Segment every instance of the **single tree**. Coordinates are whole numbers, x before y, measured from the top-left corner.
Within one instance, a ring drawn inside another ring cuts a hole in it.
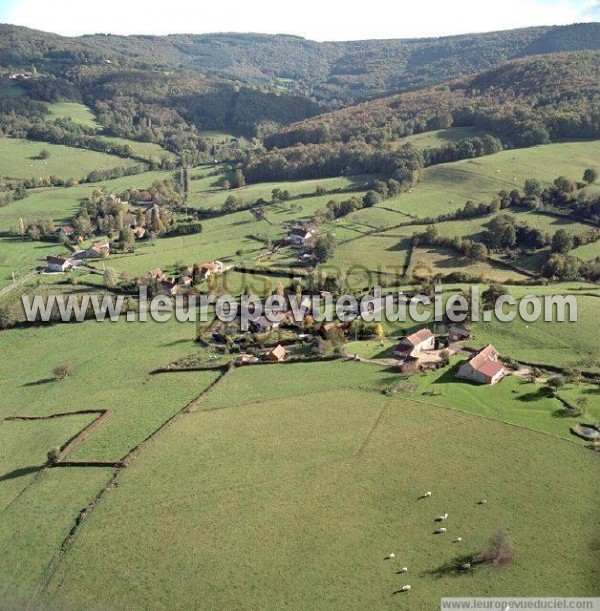
[[[236,169],[233,180],[233,187],[236,188],[240,188],[245,186],[246,182],[245,177],[241,169]]]
[[[598,171],[593,168],[589,168],[585,170],[583,177],[584,182],[591,184],[595,182],[598,178]]]
[[[491,284],[488,289],[481,294],[483,308],[491,310],[495,308],[497,302],[502,296],[510,294],[503,285],[497,284]]]
[[[573,248],[574,244],[573,237],[564,229],[558,229],[555,233],[552,239],[551,248],[552,253],[566,254]]]
[[[524,191],[526,195],[530,197],[537,196],[541,195],[542,191],[542,185],[540,181],[536,179],[529,179],[525,181],[524,187]]]
[[[56,380],[62,380],[70,376],[74,368],[72,362],[66,362],[55,367],[53,371]]]
[[[315,243],[314,250],[314,255],[319,263],[324,263],[332,256],[336,246],[336,237],[329,233],[318,237]]]

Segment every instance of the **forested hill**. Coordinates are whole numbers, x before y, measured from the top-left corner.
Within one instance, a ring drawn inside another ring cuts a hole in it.
[[[289,126],[265,138],[264,143],[268,151],[250,158],[245,169],[246,177],[252,181],[329,176],[344,174],[376,172],[391,175],[404,186],[410,188],[420,167],[494,153],[507,147],[525,147],[563,140],[600,138],[600,51],[542,55],[513,61],[473,76],[416,91],[380,98],[314,117]],[[460,140],[422,149],[402,146],[404,137],[451,127],[472,128]]]
[[[563,138],[600,137],[600,51],[544,55],[513,61],[473,76],[416,91],[380,98],[314,117],[289,126],[266,139],[266,146],[283,148],[299,144],[318,144],[359,140],[372,144],[391,142],[412,134],[455,126],[475,127],[501,138],[505,145],[529,146]]]
[[[8,25],[0,25],[0,66],[20,70],[33,68],[60,75],[70,68],[83,65],[103,65],[115,70],[126,68],[186,70],[248,84],[265,86],[313,97],[334,104],[343,104],[392,92],[406,91],[435,84],[488,69],[511,59],[544,53],[600,49],[600,23],[590,23],[565,26],[542,27],[429,39],[407,39],[320,43],[293,36],[282,35],[240,34],[137,36],[96,35],[68,38]]]

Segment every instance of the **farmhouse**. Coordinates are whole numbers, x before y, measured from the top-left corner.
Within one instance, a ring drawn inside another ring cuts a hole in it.
[[[145,190],[145,191],[140,192],[135,202],[133,202],[135,206],[144,206],[148,207],[152,205],[153,199],[152,195],[149,191]]]
[[[298,246],[305,246],[311,238],[315,235],[316,229],[316,225],[313,223],[309,223],[301,226],[294,227],[291,229],[287,237],[287,240],[290,244]]]
[[[203,263],[199,266],[200,268],[200,275],[202,279],[206,280],[212,274],[221,274],[224,270],[224,264],[221,262],[216,260],[212,262]]]
[[[265,316],[261,316],[256,320],[250,321],[251,329],[256,333],[261,333],[269,331],[273,329],[277,329],[281,324],[281,320],[276,320],[274,321],[270,320]],[[280,317],[283,319],[284,316]]]
[[[137,282],[138,286],[143,286],[148,285],[151,281],[155,280],[156,281],[161,282],[168,279],[164,273],[159,267],[150,271],[144,276],[138,279]]]
[[[448,334],[448,338],[449,342],[465,341],[471,338],[471,333],[470,329],[464,326],[455,324],[451,325],[447,328]]]
[[[424,328],[402,339],[393,350],[392,354],[397,358],[405,359],[409,357],[416,357],[421,351],[428,350],[433,350],[435,346],[435,336],[429,329]]]
[[[164,295],[171,297],[176,295],[179,293],[180,287],[177,283],[169,280],[161,280],[160,284]]]
[[[97,258],[102,258],[107,256],[110,252],[110,244],[107,240],[103,240],[93,244],[89,249],[81,250],[76,253],[72,256],[72,259],[78,261],[86,259]]]
[[[110,242],[107,240],[102,240],[93,244],[90,250],[94,252],[98,253],[99,256],[107,256],[110,252]]]
[[[118,196],[113,193],[112,193],[105,199],[106,203],[113,204],[117,205],[122,203],[122,201]]]
[[[58,229],[57,233],[59,236],[63,236],[68,238],[72,238],[75,234],[75,228],[69,225],[63,225]]]
[[[52,272],[64,272],[71,268],[72,264],[70,260],[62,257],[52,256],[48,256],[46,259],[47,265],[46,270]]]
[[[499,361],[499,355],[495,348],[489,344],[475,355],[461,365],[457,373],[457,377],[473,381],[484,384],[494,384],[500,380],[505,374],[504,366]]]
[[[264,360],[270,362],[281,362],[285,359],[287,352],[285,348],[280,344],[273,349],[264,356]]]

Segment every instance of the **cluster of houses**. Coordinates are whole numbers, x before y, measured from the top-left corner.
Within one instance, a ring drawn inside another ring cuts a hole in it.
[[[110,253],[110,243],[107,239],[96,242],[86,249],[78,249],[69,256],[59,256],[51,255],[46,258],[46,272],[65,272],[73,268],[81,265],[90,259],[97,259],[106,258]]]
[[[183,271],[179,277],[169,277],[159,268],[152,270],[138,280],[138,286],[148,285],[152,280],[160,284],[163,294],[169,297],[174,297],[177,295],[184,295],[189,296],[197,294],[193,288],[194,283],[194,276],[196,273],[196,281],[205,281],[212,275],[217,275],[226,271],[226,266],[220,261],[213,261],[200,264],[196,267],[188,267]]]
[[[422,371],[432,367],[437,367],[442,362],[441,351],[435,348],[436,341],[435,336],[429,329],[424,328],[401,339],[392,351],[392,356],[399,360],[403,371]],[[464,379],[483,384],[492,385],[496,383],[508,372],[500,360],[498,351],[490,344],[472,356],[461,364],[456,374],[458,378]],[[456,325],[451,325],[447,329],[449,343],[463,342],[471,338],[470,330],[466,326]]]

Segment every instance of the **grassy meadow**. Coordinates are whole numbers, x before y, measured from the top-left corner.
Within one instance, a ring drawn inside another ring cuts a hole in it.
[[[287,389],[288,365],[269,373],[270,397],[238,397],[226,383],[215,391],[205,409],[186,417],[160,437],[144,456],[124,473],[120,484],[85,523],[82,533],[50,582],[41,602],[48,607],[66,609],[101,607],[173,609],[194,606],[199,599],[208,608],[247,609],[433,609],[441,596],[547,595],[592,595],[597,591],[593,542],[597,532],[598,489],[588,484],[598,467],[596,458],[572,444],[531,431],[405,399],[389,399],[375,393],[341,388],[316,394],[282,395],[275,388]],[[486,541],[499,527],[508,533],[516,560],[502,569],[479,567],[463,576],[447,570],[447,564],[483,550]],[[435,536],[434,515],[448,511],[447,534]],[[409,596],[396,593],[406,582],[413,586]],[[395,574],[401,565],[410,568],[407,575]],[[432,491],[431,499],[418,499],[427,489]],[[489,500],[486,506],[476,504],[481,497]],[[393,551],[397,560],[384,560]],[[555,503],[557,489],[563,502]]]
[[[0,138],[0,175],[6,178],[28,179],[33,178],[37,179],[50,176],[57,176],[66,179],[70,178],[81,179],[94,170],[98,170],[135,165],[137,161],[94,151],[35,141],[6,138]],[[47,150],[51,155],[46,159],[42,159],[38,156],[42,150]]]
[[[446,368],[405,379],[389,364],[340,361],[237,368],[222,377],[220,371],[149,373],[183,358],[210,363],[215,353],[194,342],[195,323],[127,323],[123,320],[17,327],[0,332],[0,513],[0,611],[22,608],[57,609],[158,609],[297,610],[434,609],[442,595],[597,596],[597,553],[598,459],[568,432],[575,419],[561,417],[562,402],[541,392],[542,385],[510,376],[492,388],[455,380],[459,356]],[[522,188],[525,179],[536,177],[548,184],[559,174],[581,179],[584,168],[598,166],[600,142],[574,142],[507,151],[492,156],[427,168],[411,192],[322,225],[318,231],[335,233],[338,245],[322,271],[346,271],[349,287],[359,290],[383,279],[395,287],[415,278],[460,271],[494,282],[524,281],[528,276],[493,259],[475,264],[447,249],[411,248],[410,237],[425,226],[401,226],[415,217],[435,216],[462,207],[467,200],[488,202],[500,189]],[[290,278],[268,268],[298,265],[298,250],[285,248],[267,254],[266,245],[284,238],[290,224],[310,218],[330,200],[347,200],[348,192],[315,195],[319,186],[331,191],[361,188],[376,175],[251,185],[227,192],[222,182],[231,178],[223,165],[203,165],[191,170],[189,206],[216,211],[233,194],[245,205],[283,189],[299,199],[268,204],[260,222],[247,210],[202,219],[202,233],[137,242],[134,254],[112,254],[103,264],[132,279],[158,267],[174,275],[177,265],[216,260],[257,269],[255,276],[231,270],[219,278],[219,291],[238,295],[248,282],[252,292],[265,296]],[[471,347],[492,343],[505,356],[531,363],[600,373],[597,339],[598,285],[574,282],[544,286],[509,286],[513,297],[574,292],[578,297],[578,323],[484,321],[474,325]],[[0,289],[35,268],[47,255],[65,252],[60,245],[10,238],[19,223],[51,218],[58,224],[72,216],[81,200],[100,187],[117,194],[130,187],[145,188],[175,172],[158,171],[72,187],[29,190],[28,197],[0,208]],[[69,456],[77,460],[118,461],[217,381],[196,407],[157,437],[116,480],[62,553],[60,547],[80,514],[110,480],[112,468],[43,468],[49,447],[66,443],[95,417],[82,415],[43,421],[2,421],[10,415],[42,416],[81,409],[111,409],[111,414]],[[107,155],[36,142],[0,139],[0,175],[24,178],[52,174],[67,177],[135,162]],[[479,567],[462,575],[448,569],[449,564],[479,552],[498,527],[507,532],[515,551],[515,561],[501,569]],[[70,285],[63,276],[39,276],[0,300],[1,307],[24,291],[65,294],[100,291],[103,276],[75,272],[79,285]],[[370,359],[385,359],[400,336],[424,326],[411,320],[384,324],[384,340],[349,342],[345,352]],[[576,235],[590,226],[537,213],[509,210],[516,218],[551,234],[561,227]],[[572,403],[587,397],[587,419],[600,420],[598,386],[587,383],[564,385],[559,396]],[[436,223],[441,236],[476,238],[486,231],[491,217]],[[453,128],[407,138],[417,147],[438,146],[477,134],[473,130]],[[51,114],[99,129],[92,112],[82,104],[49,104]],[[129,143],[140,158],[171,156],[157,145],[110,138],[113,142]],[[515,264],[537,274],[548,249],[520,256]],[[449,512],[447,534],[434,537],[434,515]],[[62,381],[55,380],[53,368],[70,361],[74,373]],[[588,261],[598,255],[597,242],[572,251]],[[231,134],[206,133],[218,143],[231,140]],[[44,147],[52,153],[46,161],[32,159]],[[469,290],[467,284],[445,286],[444,300],[452,289]],[[406,582],[413,585],[410,595],[396,593]],[[409,566],[408,576],[395,573],[400,566]],[[433,497],[417,500],[428,489]],[[392,551],[397,561],[383,560]]]
[[[89,128],[100,129],[100,126],[97,122],[94,114],[86,105],[74,102],[58,102],[54,103],[48,104],[48,109],[52,118],[53,117],[59,119],[70,119],[74,122]]]
[[[525,181],[530,178],[537,178],[545,185],[549,185],[556,177],[564,175],[581,181],[585,168],[597,166],[600,158],[600,141],[587,141],[542,145],[524,149],[507,150],[490,156],[454,162],[426,168],[423,172],[422,180],[408,193],[404,193],[395,199],[384,201],[385,207],[422,217],[427,216],[434,216],[463,207],[467,200],[472,200],[477,203],[490,201],[493,195],[502,190],[522,189]],[[364,211],[360,211],[354,214],[360,216]]]

